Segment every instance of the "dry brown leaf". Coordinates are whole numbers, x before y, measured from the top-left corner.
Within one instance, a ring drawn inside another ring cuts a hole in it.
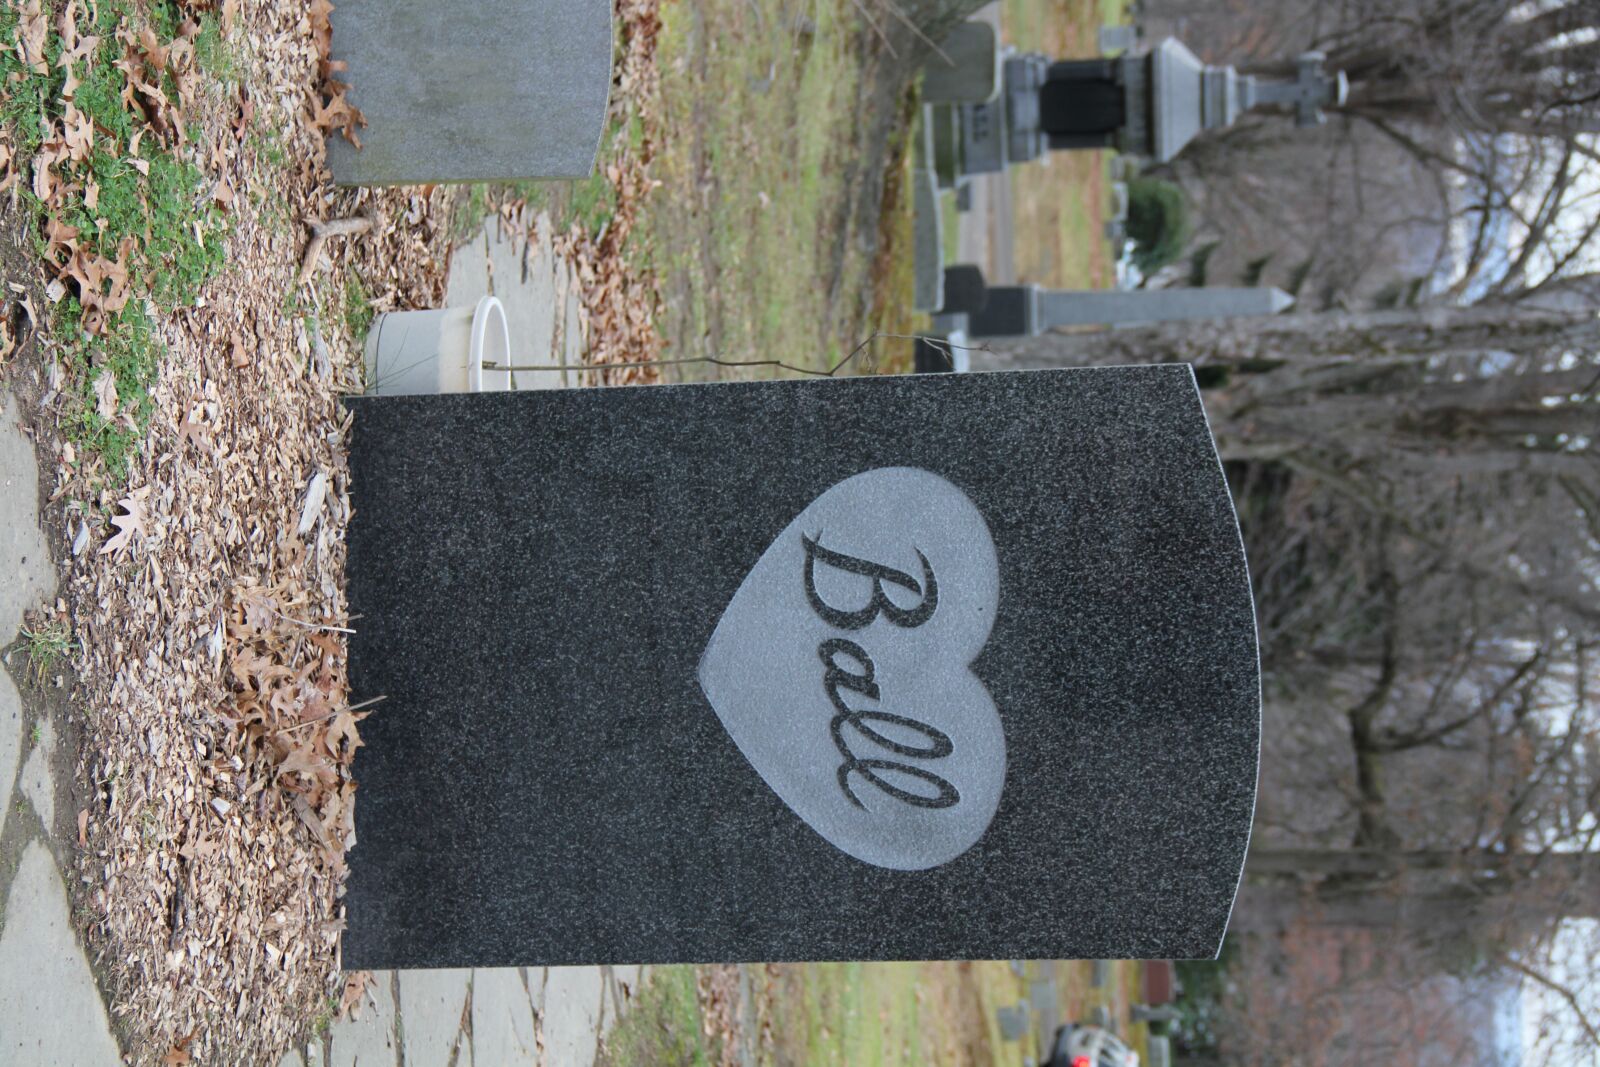
[[[48,21],[42,9],[41,0],[27,0],[21,6],[17,32],[19,48],[23,62],[35,73],[46,74],[49,69],[45,54],[49,31]]]
[[[118,505],[124,510],[124,514],[112,517],[111,524],[117,528],[119,532],[108,539],[99,551],[98,555],[104,555],[118,551],[128,546],[135,533],[144,537],[145,501],[149,493],[149,486],[140,490],[136,490],[118,501]],[[102,377],[110,377],[110,371],[102,372]]]
[[[79,251],[78,239],[80,235],[78,228],[64,222],[57,215],[51,215],[46,220],[44,228],[46,247],[45,258],[54,265],[61,266]]]
[[[162,1062],[165,1067],[186,1067],[193,1062],[188,1048],[197,1035],[197,1031],[191,1031],[190,1033],[176,1040],[171,1048],[163,1058]]]
[[[55,142],[46,142],[35,155],[34,166],[33,193],[40,201],[48,203],[53,200],[56,183],[56,179],[50,168],[57,162],[58,154],[54,147]]]
[[[89,116],[69,102],[66,107],[63,119],[63,140],[68,152],[68,158],[75,162],[84,162],[88,160],[93,150],[93,123]]]
[[[255,114],[255,104],[248,92],[247,88],[241,85],[239,89],[239,102],[238,113],[233,122],[233,129],[237,137],[242,141],[248,134],[251,122]]]
[[[163,71],[169,65],[168,48],[161,45],[158,37],[152,27],[146,26],[140,32],[137,39],[138,45],[143,54],[144,61],[155,71]]]
[[[95,379],[93,388],[96,398],[96,409],[101,418],[108,420],[114,419],[117,411],[119,399],[114,374],[108,369],[104,369]]]
[[[368,971],[347,972],[339,1006],[339,1013],[343,1018],[358,1019],[362,1000],[369,982],[373,980],[372,972]]]

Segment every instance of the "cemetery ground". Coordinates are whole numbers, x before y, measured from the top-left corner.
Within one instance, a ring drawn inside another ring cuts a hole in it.
[[[1104,151],[1045,153],[1042,166],[1013,168],[1009,173],[1014,219],[1013,261],[1017,279],[1053,288],[1088,289],[1113,287],[1115,275],[1111,246],[1102,236],[1105,207],[1110,196],[1109,153]],[[1002,24],[1006,39],[1025,49],[1053,56],[1088,56],[1097,53],[1097,28],[1127,21],[1125,0],[1101,0],[1097,5],[1060,0],[1049,3],[1012,0],[1002,6]]]
[[[985,260],[977,263],[992,283],[1008,280],[1031,282],[1053,288],[1084,289],[1109,288],[1115,284],[1114,248],[1103,236],[1110,194],[1109,151],[1046,152],[1033,166],[1011,167],[1002,175],[982,175],[972,179],[976,200],[967,224],[1000,228]],[[1127,22],[1127,4],[1122,0],[1085,3],[1068,0],[1010,0],[979,12],[997,21],[1004,42],[1051,56],[1088,56],[1096,53],[1098,27]],[[962,263],[959,234],[962,224],[954,190],[940,192],[946,264]],[[1002,184],[1005,193],[992,206],[988,201]]]
[[[328,7],[168,0],[5,0],[0,12],[0,187],[6,289],[0,327],[8,431],[21,424],[40,461],[37,523],[25,506],[5,526],[43,539],[6,541],[7,596],[21,602],[0,636],[21,700],[0,709],[0,888],[57,910],[29,953],[58,954],[77,930],[88,948],[69,995],[13,973],[0,980],[52,1009],[36,1025],[94,1036],[109,1025],[133,1063],[263,1062],[290,1047],[322,1049],[335,1016],[374,997],[338,969],[339,895],[355,790],[347,770],[367,708],[349,704],[344,665],[343,533],[349,517],[341,395],[361,388],[360,347],[375,313],[441,304],[452,245],[476,232],[481,217],[521,234],[540,224],[578,287],[583,347],[596,365],[701,356],[828,367],[875,333],[908,333],[910,202],[900,195],[915,101],[874,26],[852,2],[622,2],[613,119],[596,178],[566,185],[336,190],[321,167],[325,135],[359,125],[327,68]],[[853,1057],[872,1029],[845,1017],[858,990],[892,1019],[929,1020],[908,970],[784,969],[764,996],[774,1038]],[[986,1009],[939,1039],[997,1048],[990,1009],[1008,994],[1003,976],[972,993]],[[1064,242],[1099,249],[1097,207],[1055,230]],[[886,340],[861,352],[859,369],[897,366],[905,347]],[[665,377],[756,376],[772,370],[674,365]],[[590,372],[592,382],[654,381],[653,367]],[[19,949],[24,923],[0,926],[0,956]],[[932,996],[969,988],[940,971]],[[927,1040],[923,1025],[904,1025],[902,1045]],[[661,988],[663,1004],[692,972],[682,970]],[[646,1041],[642,1021],[616,1039]],[[696,986],[695,1012],[715,1010]],[[58,571],[40,570],[42,545]]]
[[[1128,1004],[1138,999],[1141,964],[1115,962],[1103,985],[1094,986],[1090,961],[1015,964],[986,962],[778,964],[659,969],[608,1039],[598,1063],[620,1067],[633,1064],[802,1064],[832,1067],[916,1067],[927,1063],[951,1067],[976,1064],[1016,1067],[1038,1061],[1058,1022],[1083,1021],[1100,1007],[1125,1021]],[[1007,1039],[998,1013],[1027,1003],[1030,1023],[1026,1037]],[[1142,1053],[1146,1027],[1138,1023],[1127,1030],[1130,1043]]]

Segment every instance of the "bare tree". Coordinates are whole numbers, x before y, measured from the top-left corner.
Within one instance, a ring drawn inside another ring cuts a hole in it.
[[[1312,307],[1354,306],[1361,295],[1395,303],[1532,294],[1589,269],[1600,228],[1594,135],[1600,128],[1600,2],[1586,0],[1522,3],[1511,0],[1348,0],[1333,4],[1284,3],[1233,12],[1232,0],[1211,0],[1200,7],[1232,15],[1215,21],[1207,55],[1259,74],[1286,73],[1285,59],[1305,47],[1326,52],[1329,68],[1343,70],[1352,83],[1348,101],[1325,130],[1308,135],[1279,118],[1257,115],[1197,142],[1172,166],[1220,237],[1254,229],[1257,260],[1272,255],[1274,236],[1285,245],[1280,261],[1300,272],[1292,287],[1315,275],[1305,296]]]
[[[1593,696],[1600,625],[1600,319],[1591,308],[1540,299],[1496,299],[1473,306],[1296,315],[1051,335],[1001,344],[973,358],[982,367],[1021,367],[1179,361],[1192,363],[1234,490],[1255,584],[1268,696],[1261,803],[1235,929],[1277,942],[1302,925],[1374,931],[1418,981],[1430,975],[1531,980],[1530,971],[1572,988],[1547,962],[1577,921],[1600,919],[1600,709]],[[1356,1037],[1349,1020],[1327,1030],[1327,1039],[1347,1052]],[[1377,996],[1378,985],[1345,981],[1340,997]]]

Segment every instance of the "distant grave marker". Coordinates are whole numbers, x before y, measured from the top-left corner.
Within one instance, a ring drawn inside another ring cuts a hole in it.
[[[358,698],[386,697],[364,724],[343,960],[351,968],[760,960],[1209,956],[1219,947],[1245,854],[1255,790],[1260,687],[1249,583],[1231,502],[1190,370],[1166,367],[352,399],[351,680]]]
[[[341,0],[330,16],[332,59],[348,65],[337,77],[350,85],[348,100],[364,114],[367,125],[358,130],[359,150],[340,135],[328,137],[328,158],[335,180],[342,185],[384,185],[496,180],[584,178],[591,173],[604,126],[611,79],[612,33],[610,0],[482,0],[469,4],[438,3],[434,0]]]
[[[1059,327],[1093,325],[1126,325],[1272,315],[1292,307],[1295,298],[1275,287],[1210,287],[1137,290],[1053,290],[1034,285],[989,286],[984,282],[980,269],[969,264],[946,268],[941,313],[935,320],[947,328],[958,329],[973,340],[1031,337]]]
[[[1150,49],[1141,48],[1132,27],[1102,28],[1102,51],[1122,50],[1117,56],[1055,61],[1044,55],[1005,48],[996,56],[974,47],[952,56],[959,67],[929,59],[924,82],[937,74],[937,86],[967,80],[979,83],[999,62],[1000,91],[980,99],[961,99],[942,89],[927,98],[924,121],[936,134],[935,166],[942,188],[959,188],[975,174],[999,173],[1016,164],[1035,160],[1052,151],[1114,147],[1117,151],[1167,163],[1204,131],[1226,128],[1251,109],[1264,106],[1287,109],[1300,127],[1321,123],[1325,109],[1343,105],[1349,86],[1343,73],[1327,74],[1322,53],[1309,52],[1296,56],[1294,80],[1275,80],[1239,73],[1231,66],[1207,66],[1178,40],[1165,38]]]

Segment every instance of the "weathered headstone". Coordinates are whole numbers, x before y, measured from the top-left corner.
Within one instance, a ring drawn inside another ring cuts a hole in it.
[[[349,84],[348,101],[363,113],[367,124],[358,131],[359,150],[342,136],[329,136],[327,157],[336,182],[348,185],[383,185],[469,181],[586,177],[591,173],[605,122],[611,78],[611,5],[609,0],[482,0],[469,4],[440,3],[435,0],[341,0],[330,16],[332,60],[347,64],[339,79]]]
[[[364,724],[343,960],[348,968],[757,960],[1211,956],[1220,945],[1251,827],[1258,747],[1259,692],[1252,605],[1237,523],[1190,370],[1171,365],[1109,370],[896,377],[443,396],[353,398],[348,586],[352,612],[351,681],[358,698],[386,697]]]
[[[1289,84],[1239,73],[1231,66],[1206,65],[1177,39],[1167,38],[1148,51],[1130,51],[1114,59],[1073,60],[1049,64],[1039,94],[1039,122],[1050,149],[1110,146],[1163,163],[1169,161],[1202,132],[1230,126],[1242,114],[1260,105],[1290,104],[1299,127],[1323,122],[1322,108],[1342,104],[1348,89],[1345,75],[1324,73],[1322,53],[1306,52],[1296,58],[1297,78]]]
[[[1029,1032],[1031,1023],[1030,1006],[1026,1001],[1013,1006],[1001,1006],[996,1013],[1002,1040],[1009,1042],[1021,1041]]]
[[[928,58],[923,66],[922,99],[925,104],[979,103],[993,99],[1000,90],[1000,64],[1001,48],[996,28],[988,22],[969,21],[959,24]]]
[[[1036,285],[989,286],[974,278],[975,266],[960,265],[946,269],[943,306],[937,321],[960,327],[972,339],[1030,337],[1058,327],[1090,325],[1124,325],[1277,314],[1293,305],[1294,297],[1274,287],[1210,287],[1143,290],[1049,290]]]

